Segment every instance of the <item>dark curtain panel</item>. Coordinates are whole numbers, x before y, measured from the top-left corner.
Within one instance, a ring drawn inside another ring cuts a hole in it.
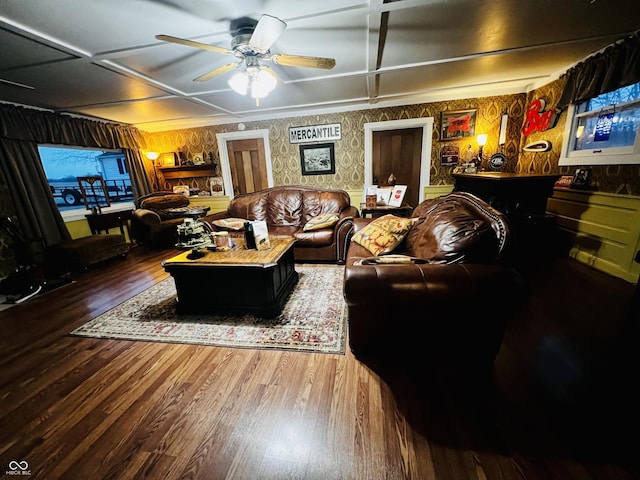
[[[570,104],[576,104],[601,94],[610,92],[622,87],[640,82],[640,33],[636,32],[635,34],[607,48],[602,52],[589,58],[567,71],[565,88],[556,108],[563,109]]]
[[[68,231],[51,194],[46,176],[40,160],[37,144],[30,142],[0,138],[0,169],[7,183],[8,190],[13,203],[13,208],[23,234],[26,239],[32,241],[41,240],[47,245],[52,245],[70,238]]]
[[[113,149],[125,148],[134,149],[143,149],[147,146],[142,133],[134,127],[110,123],[106,123],[22,107],[0,104],[0,138],[8,138],[34,142],[40,144],[54,144]]]
[[[154,191],[150,178],[153,178],[154,172],[148,170],[153,166],[150,160],[145,161],[139,150],[131,149],[124,149],[125,156],[128,163],[129,173],[131,179],[134,198],[138,198]]]
[[[50,190],[37,148],[38,144],[48,144],[124,150],[130,167],[129,171],[133,188],[141,195],[150,191],[148,172],[138,150],[146,147],[144,137],[138,129],[130,126],[101,122],[11,105],[0,104],[0,168],[8,185],[15,212],[25,237],[30,240],[41,240],[47,245],[52,245],[70,237]]]

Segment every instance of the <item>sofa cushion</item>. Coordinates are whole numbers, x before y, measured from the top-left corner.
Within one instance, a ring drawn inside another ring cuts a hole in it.
[[[302,190],[303,202],[302,223],[304,224],[313,218],[323,214],[343,211],[350,206],[350,198],[344,191],[326,190],[328,191]]]
[[[228,212],[229,217],[238,218],[242,218],[253,221],[267,221],[268,192],[262,192],[246,195],[237,196],[229,203]]]
[[[269,194],[267,213],[267,222],[269,225],[290,226],[297,226],[302,227],[304,224],[302,220],[302,192],[288,189],[274,189]]]
[[[339,219],[339,215],[336,213],[325,213],[312,218],[304,224],[304,231],[309,231],[332,227],[337,223]]]
[[[188,206],[190,202],[184,195],[178,194],[168,194],[166,195],[149,197],[143,200],[140,205],[141,208],[157,211]]]
[[[415,226],[407,236],[406,246],[408,254],[417,257],[426,259],[434,263],[450,263],[495,261],[497,254],[497,242],[495,233],[488,219],[484,217],[479,216],[472,206],[456,201],[440,201],[434,199],[430,201],[425,201],[416,208],[413,213],[417,221]]]
[[[352,241],[353,241],[364,247],[376,256],[391,252],[400,244],[410,230],[415,219],[399,217],[389,214],[387,214],[376,219],[360,230],[353,236]]]

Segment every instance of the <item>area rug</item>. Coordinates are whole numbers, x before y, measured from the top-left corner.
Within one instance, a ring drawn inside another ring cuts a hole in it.
[[[344,354],[346,310],[342,291],[344,267],[324,265],[312,266],[296,266],[299,280],[279,316],[271,319],[265,319],[249,314],[235,316],[230,315],[180,314],[176,312],[176,290],[173,278],[169,277],[71,332],[71,335],[99,338],[192,344],[242,348],[262,348],[338,354]]]

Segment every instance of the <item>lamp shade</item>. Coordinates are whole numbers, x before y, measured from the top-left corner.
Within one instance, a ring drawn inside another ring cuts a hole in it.
[[[488,136],[487,134],[481,134],[477,135],[477,141],[479,146],[482,147],[486,144]]]
[[[249,76],[246,71],[241,71],[243,72],[238,72],[231,77],[228,82],[229,86],[235,91],[241,95],[246,95],[248,89],[249,83]]]
[[[251,96],[254,98],[264,98],[274,89],[277,84],[276,78],[266,70],[261,68],[255,75],[252,75],[251,82]]]

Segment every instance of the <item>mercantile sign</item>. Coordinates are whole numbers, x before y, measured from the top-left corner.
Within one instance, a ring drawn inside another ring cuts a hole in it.
[[[290,143],[294,144],[296,143],[315,142],[341,139],[341,126],[338,122],[337,124],[315,125],[311,126],[289,127]]]

